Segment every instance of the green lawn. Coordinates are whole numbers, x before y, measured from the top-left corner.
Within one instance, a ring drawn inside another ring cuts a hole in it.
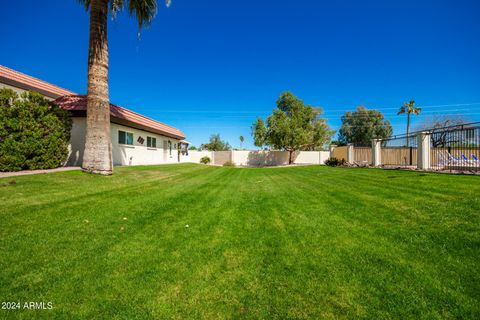
[[[116,168],[114,177],[103,177],[74,172],[0,179],[0,301],[34,301],[53,302],[52,310],[0,310],[0,318],[61,318],[138,319],[151,318],[202,319],[237,318],[255,319],[356,318],[391,319],[480,318],[480,177],[369,169],[332,168],[319,166],[257,169],[225,168],[186,164],[164,166]]]

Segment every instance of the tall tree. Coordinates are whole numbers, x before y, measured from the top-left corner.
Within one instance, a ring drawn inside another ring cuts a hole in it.
[[[254,145],[261,148],[265,145],[266,141],[266,133],[267,133],[264,121],[260,118],[257,118],[256,122],[252,125],[252,135],[254,138]]]
[[[244,136],[242,134],[239,138],[240,142],[240,149],[243,149]]]
[[[324,119],[320,117],[322,110],[308,105],[306,106],[303,101],[298,98],[290,92],[284,92],[277,101],[277,107],[267,119],[267,124],[266,126],[261,118],[258,118],[252,127],[252,132],[256,146],[260,147],[267,145],[275,149],[289,151],[289,163],[293,163],[293,152],[301,150],[312,150],[321,149],[325,143],[329,141],[333,132],[326,123]]]
[[[201,149],[206,149],[210,151],[227,151],[231,149],[231,147],[228,142],[221,140],[220,134],[212,134],[210,137],[209,142],[201,145]]]
[[[416,106],[414,100],[410,100],[409,102],[405,102],[403,106],[401,106],[397,114],[399,115],[402,114],[406,114],[407,116],[407,122],[406,141],[407,147],[409,146],[409,142],[410,122],[410,115],[419,115],[421,111],[421,108]]]
[[[68,159],[68,148],[72,124],[71,118],[68,112],[60,108],[38,93],[30,92],[25,92],[20,95],[10,89],[0,87],[0,171],[13,171],[29,169],[48,169],[58,167]]]
[[[108,72],[109,64],[108,55],[107,20],[109,12],[114,16],[120,11],[127,7],[129,13],[137,20],[139,28],[150,23],[157,14],[157,0],[79,0],[90,13],[89,47],[88,64],[87,109],[86,142],[82,165],[84,171],[106,175],[111,175],[113,170],[112,159],[112,150],[110,134],[110,109],[108,79]],[[171,3],[166,0],[167,6]]]
[[[384,115],[378,110],[370,110],[362,106],[358,106],[356,110],[352,112],[347,112],[341,117],[342,125],[339,131],[339,140],[340,144],[352,143],[358,146],[370,146],[372,139],[376,138],[379,139],[384,139],[389,137],[392,135],[393,131],[392,127],[389,121],[384,119]]]

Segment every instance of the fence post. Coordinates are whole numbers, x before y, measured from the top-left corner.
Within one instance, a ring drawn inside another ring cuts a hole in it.
[[[351,144],[347,144],[347,163],[352,164],[354,163],[354,145],[350,143]]]
[[[381,165],[381,139],[372,139],[372,165],[375,167],[377,167]]]
[[[417,134],[417,167],[418,169],[427,170],[430,168],[430,135],[432,135],[428,132],[421,132]]]

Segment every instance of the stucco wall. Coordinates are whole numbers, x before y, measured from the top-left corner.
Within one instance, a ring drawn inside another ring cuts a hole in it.
[[[112,149],[113,165],[144,165],[151,164],[174,163],[178,163],[178,153],[177,148],[178,140],[136,129],[131,128],[121,125],[112,123],[111,127]],[[133,133],[133,146],[127,145],[122,145],[118,143],[118,134],[119,130]],[[156,138],[156,148],[147,148],[147,136]],[[144,143],[142,145],[138,140],[139,136],[144,139]],[[168,141],[171,141],[171,153],[168,145]]]
[[[185,157],[181,162],[191,162],[198,163],[201,157],[206,156],[210,157],[215,165],[221,165],[226,161],[231,159],[236,165],[253,167],[258,166],[270,166],[287,165],[289,160],[289,153],[284,151],[243,151],[225,151],[221,152],[201,151],[189,151],[189,157]],[[328,159],[331,153],[327,151],[302,151],[294,153],[294,164],[324,164],[324,161]]]
[[[200,163],[200,159],[205,156],[209,157],[212,162],[213,162],[213,152],[209,151],[205,151],[189,150],[188,152],[188,156],[182,156],[180,160],[182,161],[180,162]]]
[[[283,151],[233,151],[233,162],[238,165],[245,166],[268,166],[287,165],[289,161],[289,152]],[[330,155],[330,153],[326,151],[298,151],[293,154],[293,164],[324,164],[324,161],[328,159]]]
[[[212,163],[216,165],[222,165],[227,162],[232,161],[232,151],[216,151],[214,154],[213,160]]]
[[[233,161],[236,165],[245,166],[271,166],[284,165],[288,164],[289,153],[282,151],[234,151]]]
[[[153,164],[174,163],[178,163],[178,153],[177,148],[178,140],[136,129],[113,123],[111,123],[112,155],[112,160],[114,165],[144,165]],[[70,154],[66,165],[72,166],[80,166],[83,156],[85,141],[86,118],[73,118],[72,131],[70,145]],[[124,145],[118,143],[118,134],[119,130],[133,133],[133,145]],[[157,148],[147,148],[147,136],[156,138]],[[171,155],[168,146],[168,141],[172,142],[172,148]],[[144,140],[143,145],[137,140],[141,136]]]
[[[85,141],[86,123],[86,118],[74,117],[72,119],[72,126],[70,142],[69,149],[69,156],[67,162],[67,166],[81,166],[82,161],[84,152]]]
[[[326,160],[330,157],[330,152],[328,151],[302,151],[297,153],[296,157],[294,162],[297,164],[324,164]]]

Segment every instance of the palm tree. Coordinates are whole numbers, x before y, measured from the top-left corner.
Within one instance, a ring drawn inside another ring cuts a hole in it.
[[[87,112],[86,140],[82,166],[83,170],[88,172],[107,175],[111,175],[113,170],[112,159],[112,150],[110,134],[110,108],[108,84],[108,55],[107,22],[109,11],[113,16],[126,7],[131,15],[137,19],[139,28],[150,23],[154,18],[157,12],[157,0],[79,0],[86,10],[90,10],[89,47],[88,64]],[[171,3],[167,0],[167,6]]]
[[[239,137],[240,141],[241,145],[240,144],[240,149],[243,149],[244,136],[242,135]]]
[[[405,102],[403,106],[401,106],[399,111],[398,111],[397,115],[403,114],[407,114],[407,123],[406,140],[407,148],[409,145],[409,141],[410,121],[410,116],[411,114],[415,115],[419,115],[422,109],[419,107],[415,106],[415,102],[416,101],[412,100],[408,102]]]

